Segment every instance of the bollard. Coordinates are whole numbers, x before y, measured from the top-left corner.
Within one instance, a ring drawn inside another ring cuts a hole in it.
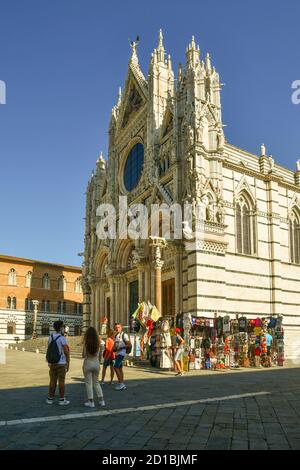
[[[39,349],[36,349],[36,353],[39,354]]]

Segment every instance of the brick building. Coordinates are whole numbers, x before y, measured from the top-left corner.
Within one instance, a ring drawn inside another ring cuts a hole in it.
[[[70,328],[70,335],[80,335],[82,322],[82,303],[83,299],[81,283],[81,268],[8,256],[0,254],[0,344],[6,344],[14,342],[17,337],[21,340],[30,338],[33,332],[34,310],[33,300],[38,300],[37,335],[42,336],[48,335],[54,321],[61,318]]]

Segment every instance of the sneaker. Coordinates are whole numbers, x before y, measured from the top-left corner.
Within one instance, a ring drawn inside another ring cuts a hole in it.
[[[100,400],[99,403],[100,406],[103,407],[105,406],[105,401],[104,400]]]
[[[93,408],[95,407],[95,403],[93,402],[88,401],[84,403],[84,406],[88,407]]]
[[[49,396],[46,400],[46,403],[49,404],[53,404],[54,400],[49,398]]]
[[[105,382],[103,381],[101,381],[100,384],[100,385],[104,386],[102,385],[105,385]]]
[[[121,383],[123,384],[118,384],[115,388],[116,391],[121,391],[126,389],[126,388],[125,384]]]
[[[60,399],[59,401],[59,405],[63,406],[65,405],[69,405],[70,403],[70,401],[69,401],[64,398],[65,399]]]
[[[115,385],[115,382],[111,381],[113,382],[109,382],[109,385]]]

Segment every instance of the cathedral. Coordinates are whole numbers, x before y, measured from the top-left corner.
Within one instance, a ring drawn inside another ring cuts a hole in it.
[[[136,309],[138,302],[149,301],[156,306],[163,316],[175,316],[188,312],[197,317],[215,318],[226,315],[231,318],[282,317],[285,334],[285,346],[286,358],[296,356],[296,342],[300,329],[300,162],[296,163],[296,171],[289,170],[277,164],[262,143],[258,156],[238,148],[226,140],[223,128],[221,108],[222,83],[208,53],[202,61],[199,47],[193,37],[186,49],[185,66],[180,65],[175,79],[170,55],[166,55],[162,31],[160,31],[157,48],[152,52],[147,78],[143,74],[138,61],[137,41],[131,41],[131,52],[125,84],[111,113],[107,161],[100,155],[88,184],[86,194],[85,245],[83,269],[83,327],[94,326],[99,330],[104,316],[111,326],[117,321],[130,328],[132,314]],[[149,208],[152,204],[168,204],[203,203],[205,207],[203,235],[194,249],[187,250],[184,240],[174,239],[166,240],[163,235],[140,240],[125,238],[102,240],[97,237],[96,228],[99,220],[97,209],[100,204],[109,203],[118,209],[120,196],[126,196],[128,206],[139,203]]]

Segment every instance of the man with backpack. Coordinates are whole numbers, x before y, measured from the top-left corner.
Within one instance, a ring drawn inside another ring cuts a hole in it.
[[[49,387],[49,394],[46,403],[49,404],[53,404],[57,383],[58,381],[60,397],[59,405],[68,405],[70,402],[65,397],[65,380],[66,372],[68,372],[70,363],[70,354],[67,340],[64,334],[64,325],[62,321],[56,321],[53,325],[55,332],[48,338],[48,347],[46,357],[49,367],[50,382]]]
[[[129,337],[126,333],[122,332],[122,325],[119,323],[115,323],[115,332],[116,332],[114,349],[113,350],[116,355],[114,366],[115,371],[118,379],[118,384],[115,388],[118,392],[126,389],[124,382],[124,376],[122,364],[124,359],[125,355],[130,353],[132,349],[132,345],[131,345]]]

